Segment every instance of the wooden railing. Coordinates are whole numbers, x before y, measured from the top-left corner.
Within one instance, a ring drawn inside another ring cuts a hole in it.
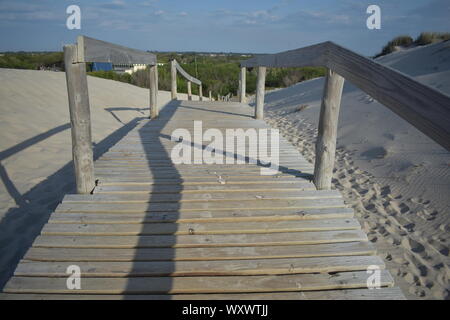
[[[171,61],[171,87],[172,99],[175,100],[177,99],[177,72],[179,72],[187,81],[188,100],[192,100],[192,92],[191,83],[196,83],[199,87],[199,100],[203,102],[202,82],[199,80],[188,74],[178,63],[175,59]]]
[[[86,70],[86,63],[91,62],[109,62],[115,64],[145,64],[149,66],[150,86],[150,114],[152,119],[158,117],[157,96],[158,85],[157,68],[157,60],[154,54],[125,47],[83,36],[79,36],[76,44],[64,46],[64,57],[70,114],[72,139],[72,149],[77,193],[90,193],[95,187],[91,130],[90,110]]]
[[[259,56],[241,62],[240,89],[240,101],[245,100],[245,72],[246,68],[258,67],[256,98],[255,118],[262,119],[263,115],[266,67],[289,67],[322,66],[327,68],[318,129],[318,138],[316,144],[316,155],[314,175],[314,183],[318,189],[330,189],[335,157],[338,117],[344,80],[348,80],[417,128],[450,152],[450,97],[443,93],[423,84],[400,72],[376,62],[335,44],[329,41],[319,44],[299,49],[273,54]]]

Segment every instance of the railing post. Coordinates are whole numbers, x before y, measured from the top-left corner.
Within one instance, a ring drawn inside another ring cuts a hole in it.
[[[153,119],[157,117],[159,113],[158,107],[157,104],[157,96],[158,92],[157,91],[158,86],[157,69],[157,65],[150,65],[149,68],[150,91],[150,118]]]
[[[212,93],[210,89],[209,92],[209,101],[212,101]]]
[[[260,66],[258,67],[257,78],[256,99],[255,119],[263,119],[264,115],[264,101],[265,87],[266,67]]]
[[[171,60],[171,94],[172,100],[177,100],[177,77],[176,62],[175,60]]]
[[[191,85],[191,81],[187,81],[187,86],[188,96],[188,100],[192,100],[192,94]]]
[[[325,80],[324,91],[321,107],[318,129],[318,135],[316,145],[316,154],[314,174],[314,184],[318,190],[327,190],[331,189],[331,185],[334,165],[336,146],[337,129],[339,112],[342,93],[344,82],[344,78],[328,68]]]
[[[199,87],[199,101],[203,101],[203,95],[202,88],[202,84],[200,84]]]
[[[95,186],[91,132],[90,110],[86,72],[86,63],[80,63],[76,62],[77,52],[77,45],[66,45],[64,48],[64,59],[71,124],[72,150],[77,193],[84,194],[91,193]]]
[[[240,74],[240,78],[239,82],[240,86],[239,91],[239,99],[240,103],[246,103],[246,67],[241,67]]]

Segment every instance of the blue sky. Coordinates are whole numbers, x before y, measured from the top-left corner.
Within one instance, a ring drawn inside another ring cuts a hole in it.
[[[372,55],[378,52],[385,43],[396,35],[407,34],[415,37],[422,31],[450,31],[450,0],[334,0],[225,0],[78,0],[0,0],[0,51],[24,51],[61,50],[63,44],[74,42],[77,35],[81,34],[139,49],[167,51],[214,51],[272,53],[330,40],[366,55]],[[368,30],[366,26],[366,8],[371,4],[380,5],[382,16],[381,30]],[[66,8],[73,3],[81,7],[81,30],[67,30],[66,25]]]

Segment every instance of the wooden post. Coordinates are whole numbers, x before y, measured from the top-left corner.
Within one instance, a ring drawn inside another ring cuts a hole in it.
[[[203,101],[203,95],[202,88],[202,84],[200,84],[199,87],[199,101]]]
[[[325,81],[323,98],[322,101],[318,129],[318,135],[316,143],[316,154],[314,174],[314,184],[318,190],[327,190],[331,189],[331,185],[334,165],[336,146],[336,142],[338,119],[341,99],[344,82],[344,78],[335,72],[328,69]]]
[[[187,81],[187,86],[188,96],[188,100],[192,100],[191,84],[191,81]]]
[[[210,89],[209,92],[209,101],[212,101],[212,93]]]
[[[175,60],[171,60],[171,94],[172,100],[177,100],[177,77],[176,62]]]
[[[239,95],[239,99],[240,103],[246,103],[246,67],[241,67],[240,74],[240,84]]]
[[[264,103],[265,85],[266,67],[258,66],[257,78],[256,99],[255,119],[263,119],[264,115]]]
[[[86,72],[86,63],[75,63],[77,55],[77,45],[68,45],[64,47],[64,58],[68,97],[71,124],[72,146],[72,151],[75,175],[77,193],[84,194],[91,193],[95,186],[92,143],[89,99]]]
[[[157,104],[157,93],[158,95],[157,89],[158,85],[157,70],[157,65],[151,65],[149,66],[150,94],[150,119],[154,119],[158,116],[159,112]]]

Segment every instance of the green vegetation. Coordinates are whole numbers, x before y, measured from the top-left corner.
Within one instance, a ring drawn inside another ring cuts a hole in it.
[[[444,41],[450,40],[450,34],[449,32],[443,33],[445,32],[422,32],[416,40],[415,43],[418,45],[425,45],[430,44],[435,42]]]
[[[16,53],[3,53],[0,57],[0,68],[28,69],[32,69],[37,70],[42,67],[47,68],[52,68],[54,67],[59,70],[63,70],[64,66],[63,61],[63,52],[39,52],[37,53],[33,52],[29,53],[25,52],[18,52]]]
[[[185,53],[181,54],[171,53],[157,53],[157,58],[159,63],[164,63],[164,65],[158,67],[159,89],[169,91],[171,90],[170,59],[175,58],[186,72],[202,81],[204,96],[208,96],[210,90],[215,98],[218,95],[236,94],[238,89],[240,67],[238,62],[249,57],[243,57],[239,54],[203,54]],[[266,88],[280,88],[289,86],[298,82],[326,75],[325,74],[325,68],[311,67],[303,68],[269,68],[266,77]],[[119,75],[112,71],[107,72],[103,71],[89,72],[90,75],[108,79],[116,80],[147,88],[149,87],[148,70],[141,70],[129,75]],[[247,72],[246,83],[246,90],[248,94],[254,93],[256,89],[256,68]],[[179,93],[187,93],[187,82],[182,76],[177,75],[177,88]],[[192,84],[192,93],[198,95],[198,85]]]
[[[411,36],[405,35],[399,36],[389,41],[387,45],[383,47],[382,52],[376,55],[375,58],[392,53],[392,52],[396,51],[396,47],[408,47],[414,45],[420,46],[429,44],[437,42],[450,40],[450,33],[438,32],[423,32],[414,40]]]

